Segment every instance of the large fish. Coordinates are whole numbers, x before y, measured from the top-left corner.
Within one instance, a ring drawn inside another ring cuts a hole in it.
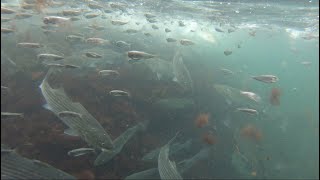
[[[161,179],[164,180],[170,179],[181,180],[183,179],[179,173],[177,169],[176,165],[174,161],[170,161],[169,156],[169,149],[170,145],[174,140],[177,137],[175,136],[165,145],[161,148],[159,153],[158,160],[158,168]]]
[[[178,82],[179,85],[186,91],[188,91],[193,92],[193,82],[191,78],[191,76],[188,70],[183,61],[183,59],[180,51],[177,51],[173,59],[173,68],[174,74],[175,76],[174,81]]]
[[[113,142],[108,134],[94,117],[79,103],[73,102],[65,93],[63,88],[55,89],[51,88],[47,80],[53,71],[51,68],[40,86],[43,95],[46,100],[47,104],[45,107],[51,111],[57,116],[76,134],[77,134],[90,145],[94,147],[94,148],[113,149]],[[66,114],[62,112],[73,112],[73,114],[80,114],[76,116],[67,115],[61,116],[61,113]]]
[[[1,179],[66,179],[71,180],[76,178],[60,170],[55,168],[50,165],[40,161],[28,159],[21,156],[14,152],[14,150],[8,149],[3,146],[1,146]]]
[[[145,130],[146,126],[146,124],[144,123],[140,123],[136,125],[130,128],[129,128],[117,138],[114,141],[114,149],[110,151],[108,150],[102,150],[102,151],[98,156],[94,162],[94,165],[97,166],[107,163],[110,160],[121,151],[123,147],[131,137],[137,133],[138,131],[142,131]]]

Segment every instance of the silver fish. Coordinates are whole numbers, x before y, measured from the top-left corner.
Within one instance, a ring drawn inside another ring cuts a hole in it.
[[[188,46],[196,44],[190,40],[186,39],[181,39],[180,42],[181,45]]]
[[[94,117],[79,103],[73,102],[66,94],[62,88],[56,89],[52,89],[47,80],[52,73],[57,73],[55,70],[51,68],[44,79],[40,86],[41,91],[47,103],[44,107],[51,111],[62,120],[65,124],[79,135],[82,139],[95,148],[102,149],[100,148],[109,149],[113,149],[113,143],[109,135]],[[81,112],[82,118],[75,116],[59,117],[59,113],[64,111]]]
[[[167,33],[172,31],[171,30],[167,28],[165,28],[165,32]]]
[[[123,48],[129,48],[130,49],[131,48],[131,44],[128,43],[124,41],[117,41],[116,43],[115,41],[115,45],[118,47]]]
[[[62,56],[57,55],[53,54],[41,54],[37,55],[37,58],[42,61],[45,60],[54,60],[55,61],[64,59],[64,57]]]
[[[223,30],[219,28],[215,28],[216,31],[219,32],[225,32]]]
[[[8,8],[2,7],[1,8],[1,14],[11,14],[16,13],[16,11]]]
[[[155,15],[150,13],[146,13],[143,15],[147,18],[155,18],[157,16]]]
[[[87,43],[97,45],[103,45],[110,44],[110,41],[100,38],[88,38],[84,41]]]
[[[258,76],[252,76],[253,79],[266,83],[274,83],[278,81],[280,79],[276,76],[272,75],[260,75]]]
[[[17,13],[15,16],[16,19],[24,19],[32,17],[32,14],[26,13]]]
[[[94,18],[99,16],[101,14],[92,13],[91,14],[87,14],[86,13],[85,18],[90,19]]]
[[[167,38],[166,41],[169,42],[176,42],[177,40],[173,38]]]
[[[153,24],[151,27],[154,29],[159,29],[159,27]]]
[[[255,93],[251,92],[243,91],[240,90],[240,94],[243,95],[248,98],[256,102],[260,102],[261,101],[261,97]]]
[[[33,43],[23,42],[21,43],[17,43],[16,47],[17,45],[17,47],[26,48],[33,48],[31,49],[36,48],[40,48],[44,46],[38,43]]]
[[[114,70],[102,70],[98,72],[100,74],[98,75],[105,76],[109,76],[116,77],[120,76],[120,73],[118,71]]]
[[[160,176],[162,180],[172,179],[179,180],[179,179],[182,180],[182,178],[177,169],[175,162],[169,160],[169,147],[176,137],[175,135],[168,143],[161,148],[159,153],[158,160],[158,168]]]
[[[84,37],[83,36],[75,35],[67,35],[66,38],[67,41],[74,42],[83,42],[84,41]]]
[[[15,32],[15,30],[14,29],[6,28],[2,28],[1,26],[1,33],[7,34]]]
[[[92,148],[81,148],[77,149],[74,149],[68,152],[68,155],[74,157],[76,157],[91,153],[95,153],[95,150]]]
[[[140,123],[130,128],[129,128],[118,137],[114,140],[114,149],[110,151],[105,151],[103,150],[94,161],[94,165],[97,166],[104,164],[110,160],[121,151],[123,147],[127,142],[129,140],[138,132],[140,131],[144,131],[146,127],[146,123],[148,122],[142,122],[144,123]]]
[[[130,93],[126,92],[127,91],[117,90],[113,90],[108,93],[112,96],[117,96],[115,97],[119,96],[123,96],[130,97]]]
[[[1,145],[1,179],[58,179],[75,180],[76,178],[71,175],[64,172],[50,165],[43,162],[37,160],[33,160],[25,158],[16,153],[12,150],[4,149]]]
[[[77,16],[82,14],[82,11],[78,10],[63,10],[62,12],[63,16]]]
[[[258,111],[254,109],[246,108],[237,108],[237,111],[239,111],[254,115],[256,114],[257,116],[258,112]]]
[[[127,54],[130,59],[129,58],[129,62],[131,60],[133,60],[148,59],[156,57],[156,56],[145,52],[139,51],[128,51]]]
[[[69,118],[67,117],[74,118],[82,118],[82,114],[76,112],[70,111],[62,111],[57,114],[59,118]]]
[[[19,113],[7,112],[1,112],[1,116],[7,117],[18,116],[18,117],[23,118],[24,116],[24,114],[23,113]]]
[[[224,53],[227,57],[228,56],[232,54],[232,51],[228,49],[224,51]]]
[[[87,52],[85,53],[86,57],[93,58],[102,58],[102,55],[92,52]]]
[[[119,25],[117,26],[128,24],[126,23],[130,23],[127,21],[115,20],[111,20],[111,24],[114,25]]]
[[[70,22],[70,18],[68,18],[57,16],[47,16],[43,18],[43,23],[46,24],[65,24]]]
[[[222,68],[220,70],[226,75],[230,75],[234,74],[234,72],[228,69]]]
[[[183,61],[183,59],[180,51],[177,51],[173,59],[173,68],[175,77],[174,81],[178,82],[182,88],[186,91],[194,92],[193,91],[193,82],[190,75],[189,71],[185,65]]]

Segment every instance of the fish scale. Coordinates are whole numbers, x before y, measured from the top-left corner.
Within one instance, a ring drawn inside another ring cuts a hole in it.
[[[64,117],[60,118],[64,123],[72,129],[79,133],[80,137],[85,140],[88,144],[93,146],[96,148],[113,149],[113,144],[111,138],[95,118],[79,103],[75,103],[67,96],[65,92],[62,88],[56,89],[51,88],[47,81],[48,76],[52,73],[51,68],[40,86],[42,93],[45,98],[50,109],[53,113],[59,117],[57,113],[64,111],[69,111],[76,112],[82,114],[82,118],[78,117]]]

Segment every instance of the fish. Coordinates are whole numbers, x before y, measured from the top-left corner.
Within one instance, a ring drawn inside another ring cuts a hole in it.
[[[309,61],[301,61],[300,64],[307,66],[311,65],[313,63]]]
[[[151,33],[144,33],[145,36],[150,37],[152,36]]]
[[[144,122],[142,122],[134,126],[129,128],[113,141],[115,149],[114,147],[114,149],[110,151],[102,150],[102,151],[97,157],[94,162],[94,166],[98,166],[102,165],[106,163],[110,160],[116,155],[121,152],[121,151],[123,147],[137,132],[145,130],[148,122],[146,121]]]
[[[71,42],[81,42],[85,41],[84,37],[83,36],[75,35],[68,35],[64,38],[68,41]]]
[[[2,116],[7,117],[16,117],[17,116],[21,118],[24,118],[24,114],[23,113],[19,113],[7,112],[1,112],[1,118]]]
[[[129,48],[130,49],[131,48],[131,44],[128,43],[124,41],[116,41],[115,44],[117,47],[124,48]]]
[[[228,69],[223,68],[219,69],[225,74],[223,75],[230,75],[234,74],[234,72]]]
[[[156,16],[156,15],[149,13],[145,13],[144,16],[149,19],[151,18],[155,18]]]
[[[232,51],[227,49],[227,50],[224,51],[224,55],[228,56],[232,54]]]
[[[84,18],[91,19],[99,16],[101,14],[95,13],[89,13],[91,14],[87,14],[83,15],[86,17]]]
[[[63,16],[78,16],[82,14],[82,11],[78,10],[63,10],[62,12]]]
[[[165,28],[165,32],[167,33],[172,31],[171,30],[167,28]]]
[[[12,20],[11,18],[1,17],[1,22],[8,22]]]
[[[86,57],[93,58],[102,58],[102,55],[92,52],[85,52]]]
[[[47,103],[44,107],[52,112],[60,119],[72,130],[82,138],[86,142],[91,146],[98,149],[114,149],[113,143],[109,135],[96,119],[83,107],[80,103],[74,102],[68,97],[63,88],[53,89],[49,84],[47,79],[54,74],[58,72],[54,69],[50,68],[40,86],[41,92]],[[77,112],[81,112],[82,117],[76,116],[64,116],[66,117],[59,116],[59,112],[60,113],[64,111]]]
[[[17,12],[15,10],[3,7],[1,7],[1,14],[12,14]]]
[[[91,153],[95,153],[95,149],[91,148],[78,148],[80,149],[75,149],[68,151],[68,155],[74,157],[76,157]]]
[[[116,77],[120,76],[120,73],[118,71],[114,70],[102,70],[97,73],[101,76],[109,76]]]
[[[69,118],[67,117],[74,118],[82,118],[82,114],[76,112],[70,111],[62,111],[57,114],[59,118]]]
[[[118,96],[123,96],[130,97],[130,93],[126,92],[127,91],[117,90],[113,90],[108,93],[112,96],[120,97]]]
[[[175,77],[173,80],[177,82],[185,91],[190,91],[192,94],[193,90],[193,82],[189,71],[185,65],[183,60],[182,55],[180,51],[177,51],[174,56],[173,59],[173,69]]]
[[[21,43],[17,43],[17,45],[15,46],[22,48],[30,48],[34,49],[35,48],[40,48],[44,46],[38,43],[31,43],[27,42],[23,42]]]
[[[145,52],[139,51],[128,51],[127,54],[130,59],[129,60],[129,61],[132,60],[148,59],[156,57],[156,55],[150,54]]]
[[[7,34],[15,32],[15,30],[14,29],[6,28],[2,28],[1,26],[1,33]]]
[[[131,34],[139,32],[137,31],[139,30],[132,29],[128,29],[123,32],[125,32]]]
[[[110,41],[100,38],[96,38],[92,37],[94,38],[88,38],[84,41],[89,44],[99,45],[103,45],[110,44]]]
[[[188,46],[196,44],[190,40],[186,39],[181,39],[180,42],[181,45]]]
[[[119,25],[124,25],[130,23],[128,21],[116,20],[111,20],[111,24],[114,25],[121,26]]]
[[[64,64],[63,67],[69,69],[76,69],[81,67],[76,65],[70,64]]]
[[[225,32],[223,30],[219,28],[215,28],[216,31],[219,32]]]
[[[1,90],[7,90],[8,92],[9,88],[10,87],[3,86],[1,84]]]
[[[96,3],[89,3],[88,6],[90,9],[103,9],[104,7]]]
[[[48,164],[40,161],[36,160],[29,159],[21,156],[14,151],[9,149],[4,149],[2,145],[1,148],[1,179],[59,179],[72,180],[76,180],[76,178],[71,175]]]
[[[179,21],[178,23],[180,27],[184,27],[185,25],[183,21]]]
[[[175,143],[171,145],[169,155],[170,156],[174,155],[178,153],[191,147],[193,141],[189,140],[184,143]],[[143,156],[142,161],[151,162],[157,162],[159,153],[161,148],[161,147],[155,149]]]
[[[43,23],[46,24],[64,24],[69,23],[71,19],[69,18],[62,17],[58,16],[45,16],[43,19]]]
[[[258,112],[258,111],[254,109],[246,108],[238,108],[235,110],[239,111],[254,115],[256,114],[257,116]]]
[[[38,60],[44,61],[45,60],[53,60],[55,61],[64,59],[64,57],[62,56],[57,55],[53,54],[41,54],[37,55]]]
[[[151,27],[154,29],[159,29],[159,27],[153,24]]]
[[[241,91],[240,89],[240,94],[243,95],[248,98],[256,102],[260,102],[261,101],[261,97],[255,93],[246,91]]]
[[[161,179],[164,180],[170,179],[181,180],[183,179],[179,173],[177,169],[176,165],[174,161],[170,161],[169,156],[169,149],[170,145],[175,139],[177,135],[175,135],[168,143],[161,148],[158,157],[158,169]]]
[[[176,42],[177,40],[173,38],[166,38],[166,41],[169,42]]]
[[[258,76],[252,76],[253,79],[266,83],[274,83],[278,81],[279,79],[277,76],[273,75],[260,75]]]

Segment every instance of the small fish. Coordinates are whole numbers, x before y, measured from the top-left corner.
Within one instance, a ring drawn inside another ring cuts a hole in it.
[[[70,111],[62,111],[58,113],[58,117],[61,118],[66,118],[70,117],[77,118],[82,118],[82,114],[76,112]]]
[[[139,51],[128,51],[127,54],[130,59],[128,60],[137,60],[144,59],[148,59],[156,57],[156,56],[145,52]]]
[[[43,18],[43,23],[46,24],[64,24],[70,22],[70,18],[68,18],[57,16],[47,16]]]
[[[254,115],[259,113],[258,112],[258,111],[254,109],[246,108],[237,108],[237,111],[239,111]]]
[[[261,97],[258,95],[252,92],[242,91],[240,89],[240,94],[243,95],[248,98],[256,102],[260,102],[261,101]]]
[[[13,29],[7,28],[2,28],[1,26],[1,33],[7,34],[12,33],[16,30]]]
[[[144,33],[145,36],[149,37],[153,36],[149,33]]]
[[[111,24],[114,25],[124,25],[130,22],[126,21],[116,20],[111,20]]]
[[[171,30],[167,28],[165,28],[165,32],[167,33],[172,31]]]
[[[67,35],[65,39],[68,41],[73,42],[83,42],[84,41],[84,37],[83,36],[73,35]]]
[[[40,54],[37,56],[38,60],[44,61],[42,60],[54,60],[55,61],[64,59],[64,57],[62,56],[57,55],[53,54]]]
[[[159,29],[159,27],[153,24],[152,27],[154,29]]]
[[[103,9],[104,7],[96,3],[89,3],[88,6],[90,9]]]
[[[132,45],[124,41],[118,41],[114,44],[118,47],[123,48],[130,48],[131,46]]]
[[[186,39],[181,39],[180,42],[181,45],[188,46],[196,44],[190,40]]]
[[[62,64],[48,63],[43,63],[47,66],[53,67],[57,67],[61,68],[66,67]]]
[[[219,32],[225,32],[223,30],[219,28],[215,28],[216,31]]]
[[[76,10],[63,10],[62,12],[63,16],[77,16],[82,14],[82,11]]]
[[[40,48],[44,46],[38,43],[33,43],[23,42],[21,43],[17,43],[16,47],[17,45],[17,47],[26,48]]]
[[[159,22],[155,19],[151,19],[149,18],[146,20],[150,23],[154,23]]]
[[[99,16],[101,14],[95,13],[91,13],[93,14],[87,14],[86,13],[85,18],[90,19],[94,18]]]
[[[114,70],[102,70],[98,72],[99,75],[104,76],[109,76],[116,77],[120,76],[120,73],[118,71]]]
[[[144,14],[146,18],[150,19],[151,18],[155,18],[157,16],[150,13],[146,13]]]
[[[26,13],[17,13],[15,16],[16,19],[24,19],[32,17],[32,14]]]
[[[92,52],[87,52],[85,53],[86,57],[93,58],[102,58],[102,55]]]
[[[234,29],[228,29],[228,33],[231,33],[235,31]]]
[[[1,90],[9,90],[9,87],[3,86],[1,84]]]
[[[232,54],[232,51],[228,49],[224,51],[224,53],[227,57],[228,56]]]
[[[36,4],[22,3],[21,2],[20,7],[27,10],[36,9],[37,5],[36,7]]]
[[[177,40],[173,38],[167,38],[166,41],[169,42],[176,42]]]
[[[16,11],[8,8],[2,7],[1,8],[1,14],[11,14],[16,13]]]
[[[65,64],[64,67],[69,69],[73,69],[80,68],[80,66],[69,64]]]
[[[312,64],[312,62],[308,61],[301,61],[300,63],[303,65],[308,66]]]
[[[274,83],[278,81],[279,80],[278,77],[277,77],[273,75],[261,75],[257,76],[252,76],[253,79],[266,83]]]
[[[74,157],[76,157],[84,155],[90,153],[95,153],[95,150],[92,148],[78,148],[80,149],[75,149],[68,152],[68,155]]]
[[[234,72],[228,69],[222,68],[220,70],[226,75],[230,75],[234,74]]]
[[[71,17],[70,20],[73,21],[78,21],[82,19],[78,17],[77,17]]]
[[[1,22],[8,22],[12,20],[11,18],[1,17]]]
[[[92,29],[100,31],[105,29],[105,27],[104,26],[92,25],[87,26],[91,28],[92,28]]]
[[[107,40],[100,38],[88,38],[84,41],[87,43],[97,45],[103,45],[111,43]]]
[[[1,116],[8,117],[17,116],[23,118],[24,116],[24,114],[23,113],[19,113],[5,112],[1,112]]]
[[[120,90],[113,90],[108,93],[112,96],[120,97],[118,96],[123,96],[130,97],[130,94],[128,92]]]
[[[183,21],[179,21],[178,23],[180,27],[184,27],[185,25]]]

